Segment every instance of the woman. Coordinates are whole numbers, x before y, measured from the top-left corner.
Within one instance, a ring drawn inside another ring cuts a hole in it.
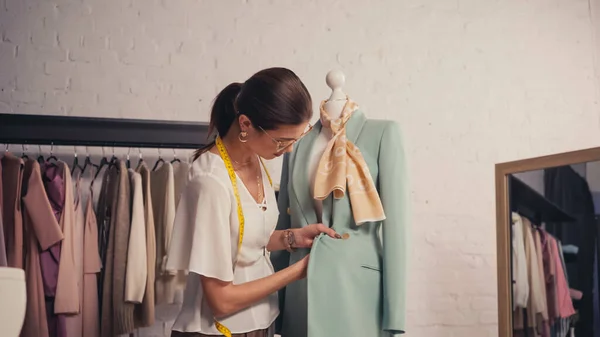
[[[294,143],[311,129],[309,122],[312,115],[312,102],[306,87],[292,71],[280,67],[259,71],[244,83],[232,83],[221,91],[215,99],[211,113],[210,130],[216,129],[218,135],[214,143],[196,152],[186,188],[177,210],[167,270],[189,270],[183,305],[173,328],[172,336],[191,336],[224,335],[259,337],[272,334],[272,325],[278,314],[277,291],[290,283],[305,277],[308,257],[275,274],[269,258],[270,251],[311,247],[313,238],[321,233],[340,238],[333,230],[320,224],[313,224],[301,229],[275,231],[278,212],[270,177],[260,158],[271,159],[291,151]]]

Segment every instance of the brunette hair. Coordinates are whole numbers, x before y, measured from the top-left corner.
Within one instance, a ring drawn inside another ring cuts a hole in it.
[[[211,142],[194,153],[194,160],[213,146],[217,135],[224,137],[234,122],[238,120],[238,115],[245,114],[256,128],[260,127],[266,130],[274,130],[283,125],[298,125],[309,120],[312,116],[312,102],[311,97],[306,87],[294,72],[285,68],[268,68],[258,72],[243,83],[232,83],[225,87],[215,98],[212,107],[209,126],[209,133],[213,138]]]

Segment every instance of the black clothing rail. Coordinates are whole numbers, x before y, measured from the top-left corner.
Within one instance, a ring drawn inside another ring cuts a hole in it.
[[[180,122],[156,120],[101,118],[36,115],[12,114],[0,114],[0,144],[67,145],[158,148],[172,148],[193,149],[198,148],[208,143],[208,123],[196,122]]]
[[[568,214],[555,204],[522,181],[510,174],[509,186],[511,210],[526,216],[537,225],[541,225],[542,222],[572,222],[576,220],[574,217]]]

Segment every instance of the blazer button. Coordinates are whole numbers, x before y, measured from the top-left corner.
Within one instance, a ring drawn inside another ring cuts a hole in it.
[[[290,215],[291,215],[291,212],[289,206],[287,209],[287,214]]]

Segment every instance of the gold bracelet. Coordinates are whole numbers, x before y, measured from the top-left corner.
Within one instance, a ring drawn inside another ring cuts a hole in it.
[[[294,246],[295,246],[295,237],[294,232],[288,229],[283,231],[283,242],[285,249],[289,252],[293,252],[296,250]]]

